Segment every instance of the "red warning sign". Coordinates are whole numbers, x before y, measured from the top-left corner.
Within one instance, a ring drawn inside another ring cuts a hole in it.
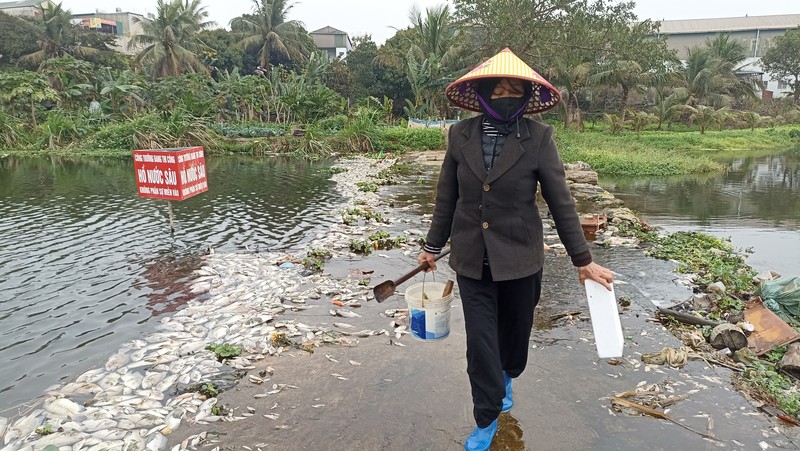
[[[141,197],[171,200],[184,200],[208,190],[204,153],[204,147],[194,147],[142,150],[134,150],[133,153],[138,195]]]

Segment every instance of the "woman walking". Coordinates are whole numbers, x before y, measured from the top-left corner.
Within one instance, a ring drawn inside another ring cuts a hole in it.
[[[454,124],[449,131],[448,147],[440,174],[432,223],[419,262],[436,269],[434,258],[450,239],[451,243],[450,265],[456,272],[463,306],[467,339],[467,368],[472,394],[476,427],[464,444],[467,451],[488,450],[497,429],[497,417],[513,407],[512,381],[525,370],[534,311],[540,297],[544,250],[542,223],[536,203],[537,185],[541,186],[542,194],[555,221],[558,234],[578,271],[580,282],[590,278],[609,288],[613,278],[611,271],[593,262],[553,138],[553,128],[526,118],[525,114],[541,113],[556,106],[561,97],[554,87],[506,48],[446,88],[446,96],[455,106],[484,114]]]

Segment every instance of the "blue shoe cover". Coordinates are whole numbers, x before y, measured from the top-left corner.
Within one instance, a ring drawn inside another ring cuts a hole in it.
[[[496,418],[490,425],[484,428],[476,427],[467,439],[464,446],[466,451],[488,451],[498,428],[498,422]]]
[[[513,379],[506,374],[508,373],[503,372],[504,379],[505,385],[505,391],[506,395],[503,399],[502,412],[506,412],[510,411],[513,406],[512,380]]]

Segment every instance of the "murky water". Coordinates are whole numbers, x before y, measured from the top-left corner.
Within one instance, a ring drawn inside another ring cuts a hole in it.
[[[156,316],[175,310],[194,296],[187,291],[188,276],[200,263],[200,258],[210,247],[231,250],[293,249],[311,237],[314,230],[334,219],[331,214],[338,198],[324,169],[328,164],[231,157],[207,159],[210,191],[175,205],[176,232],[170,235],[165,201],[137,198],[131,159],[53,158],[0,158],[0,363],[0,411],[39,395],[46,387],[104,361],[121,343],[149,332]]]
[[[669,231],[684,230],[698,230],[722,237],[730,237],[734,246],[741,249],[752,248],[753,253],[747,261],[758,270],[774,270],[785,275],[800,275],[800,187],[800,160],[787,156],[766,156],[738,159],[731,162],[730,170],[722,174],[662,178],[619,178],[601,177],[600,182],[602,186],[624,201],[626,206],[641,213],[646,220]]]

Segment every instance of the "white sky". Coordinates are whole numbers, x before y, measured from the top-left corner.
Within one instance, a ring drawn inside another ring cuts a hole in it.
[[[302,20],[308,30],[312,31],[329,25],[349,33],[351,37],[369,33],[379,45],[395,33],[394,28],[404,28],[409,25],[408,11],[414,4],[423,10],[427,7],[443,3],[445,0],[301,0],[296,3],[290,14],[290,19]],[[800,1],[796,0],[653,0],[638,0],[635,11],[641,19],[649,18],[659,20],[705,18],[781,14],[800,14]],[[92,12],[96,9],[112,12],[117,6],[127,11],[144,14],[155,10],[155,0],[63,0],[63,5],[74,13]],[[221,27],[226,27],[230,19],[252,10],[252,0],[204,0],[211,17]]]

